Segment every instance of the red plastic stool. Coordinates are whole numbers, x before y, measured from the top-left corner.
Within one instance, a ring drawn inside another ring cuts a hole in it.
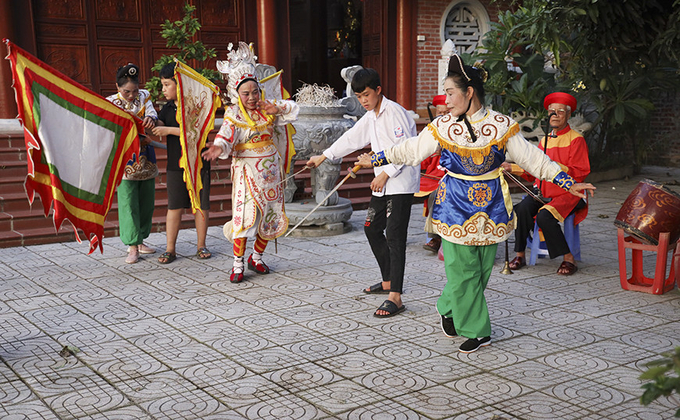
[[[676,275],[680,276],[680,242],[669,246],[669,233],[659,233],[659,245],[649,245],[643,244],[632,236],[625,237],[624,229],[618,228],[618,244],[620,279],[622,289],[650,293],[659,295],[674,289],[677,280],[680,285],[680,279],[676,279]],[[654,278],[649,278],[643,275],[643,260],[642,251],[651,251],[656,252],[656,262]],[[626,249],[632,249],[632,276],[627,279],[626,258]],[[666,279],[666,267],[668,260],[668,253],[676,251],[671,262],[669,275]]]

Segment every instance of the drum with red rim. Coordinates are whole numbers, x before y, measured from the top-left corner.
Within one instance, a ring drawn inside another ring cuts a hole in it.
[[[658,245],[659,234],[663,232],[670,232],[670,243],[675,243],[680,237],[680,195],[660,183],[646,179],[641,181],[628,197],[617,214],[614,224],[637,238],[644,243]]]

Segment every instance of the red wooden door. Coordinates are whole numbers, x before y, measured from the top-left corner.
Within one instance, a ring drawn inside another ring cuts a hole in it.
[[[115,92],[115,73],[119,66],[132,62],[140,66],[140,79],[142,83],[152,76],[150,69],[159,56],[173,52],[166,48],[166,41],[160,36],[161,24],[166,20],[175,21],[182,17],[185,0],[164,0],[160,2],[137,0],[31,0],[38,57],[70,77],[99,93],[105,95]],[[202,26],[197,37],[209,47],[216,48],[220,59],[226,57],[226,48],[229,42],[236,43],[246,37],[246,25],[245,0],[192,0],[196,8],[195,14]]]

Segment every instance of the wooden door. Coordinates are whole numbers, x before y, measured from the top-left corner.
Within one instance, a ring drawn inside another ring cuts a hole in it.
[[[139,65],[142,84],[152,76],[150,69],[161,55],[172,53],[166,46],[166,41],[160,36],[161,24],[166,20],[175,21],[182,17],[185,0],[165,0],[158,2],[139,0],[31,0],[38,57],[73,79],[103,95],[115,92],[115,73],[120,66],[132,62]],[[196,7],[195,15],[203,25],[197,37],[208,46],[217,49],[219,59],[226,58],[226,46],[231,42],[236,43],[246,37],[246,25],[245,0],[191,0]]]

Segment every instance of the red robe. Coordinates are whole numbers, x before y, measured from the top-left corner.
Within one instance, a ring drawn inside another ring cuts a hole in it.
[[[564,171],[578,182],[583,182],[590,172],[590,168],[587,145],[582,135],[571,129],[569,125],[557,133],[557,138],[548,138],[547,156],[561,166]],[[544,197],[553,199],[543,207],[550,211],[556,219],[562,222],[574,208],[580,199],[552,183],[544,181],[542,185],[541,192]],[[512,173],[521,173],[521,176],[529,181],[535,181],[534,185],[538,188],[540,182],[513,163]],[[587,216],[587,206],[575,213],[575,224],[580,223]],[[545,137],[539,143],[540,150],[544,151]]]
[[[440,153],[436,153],[425,159],[421,164],[421,172],[423,172],[425,176],[420,176],[420,191],[414,195],[416,197],[423,197],[428,195],[437,189],[440,181],[446,172],[445,170],[439,168]],[[427,217],[429,213],[428,200],[424,202],[423,216]]]

